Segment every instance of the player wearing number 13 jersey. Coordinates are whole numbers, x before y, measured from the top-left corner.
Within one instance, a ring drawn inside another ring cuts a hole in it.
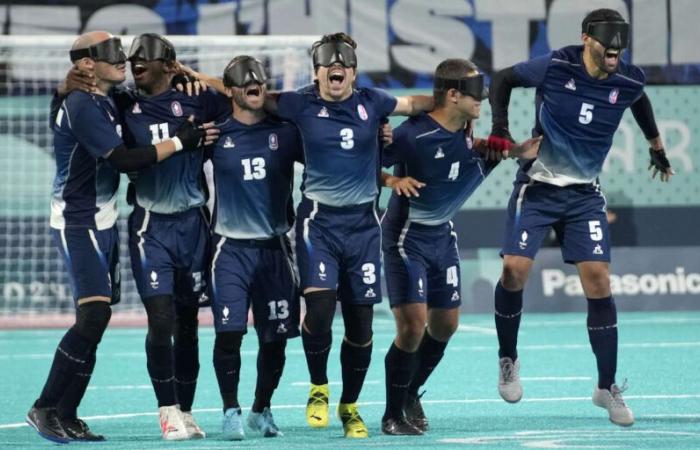
[[[615,304],[611,296],[609,276],[610,248],[605,200],[597,179],[625,110],[630,106],[651,145],[652,165],[662,172],[662,182],[672,174],[663,152],[650,104],[643,92],[645,77],[640,69],[621,60],[628,43],[629,26],[618,12],[610,9],[599,9],[587,14],[582,23],[582,46],[569,46],[495,73],[491,86],[491,101],[493,112],[493,129],[489,142],[507,142],[507,107],[511,89],[518,86],[536,87],[537,124],[536,131],[543,136],[538,159],[521,167],[510,202],[503,249],[503,272],[495,291],[495,318],[499,342],[499,391],[504,400],[515,404],[522,396],[516,347],[519,321],[522,310],[522,290],[537,252],[550,226],[557,232],[564,261],[576,264],[588,302],[588,335],[598,368],[598,381],[593,394],[593,404],[607,409],[611,422],[625,426],[633,425],[634,417],[620,394],[624,389],[615,384],[617,357],[617,324]]]
[[[371,357],[373,304],[381,301],[380,276],[380,229],[375,210],[379,161],[378,135],[382,119],[391,114],[413,115],[433,107],[432,97],[418,96],[396,98],[380,90],[354,87],[357,63],[355,52],[356,44],[345,32],[323,36],[312,48],[317,85],[294,92],[285,92],[271,98],[265,107],[296,124],[302,137],[304,147],[305,170],[302,188],[303,198],[298,209],[296,228],[297,261],[307,310],[302,329],[302,338],[312,383],[307,410],[307,421],[311,427],[326,427],[328,423],[328,394],[327,361],[331,343],[331,327],[337,300],[342,300],[345,335],[341,348],[343,389],[338,410],[347,438],[363,438],[368,436],[366,427],[358,413],[356,404]]]

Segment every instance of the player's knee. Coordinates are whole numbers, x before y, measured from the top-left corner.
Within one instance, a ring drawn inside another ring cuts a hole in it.
[[[431,324],[429,328],[429,332],[432,337],[436,340],[443,342],[447,342],[458,329],[458,322],[450,320],[451,321],[444,321],[439,324]]]
[[[260,352],[267,360],[275,362],[279,366],[284,366],[285,358],[285,351],[287,342],[286,338],[281,340],[264,343],[261,342],[259,348],[260,348]]]
[[[230,331],[226,332],[217,332],[216,334],[214,346],[214,356],[227,356],[239,354],[243,336],[245,334],[241,331]]]
[[[147,338],[149,343],[158,346],[166,346],[170,344],[172,340],[175,321],[175,315],[172,296],[167,295],[150,297],[144,300],[145,307],[147,312],[148,322],[148,333]]]
[[[584,288],[585,295],[589,298],[602,298],[610,296],[610,282],[609,273],[606,268],[599,268],[601,269],[588,270],[582,277],[582,284]]]
[[[309,292],[304,295],[306,307],[306,313],[304,321],[304,326],[310,334],[326,334],[330,332],[335,312],[337,293],[335,290],[324,290]]]
[[[74,326],[75,331],[88,341],[93,345],[99,344],[110,320],[111,316],[111,307],[107,302],[99,301],[83,303],[78,307],[76,317],[76,322]]]
[[[422,321],[411,321],[405,323],[397,324],[397,341],[399,347],[403,350],[409,352],[415,352],[418,348],[425,332],[425,323]]]
[[[350,343],[357,346],[364,346],[370,343],[372,338],[373,305],[348,305],[344,304],[342,309],[345,328],[345,338]]]
[[[514,261],[506,261],[504,263],[501,279],[501,283],[504,288],[510,291],[515,291],[522,290],[528,277],[529,272],[529,268],[524,265]]]
[[[198,343],[198,312],[199,308],[196,304],[195,306],[177,307],[176,314],[177,317],[174,335],[177,343],[193,345]]]

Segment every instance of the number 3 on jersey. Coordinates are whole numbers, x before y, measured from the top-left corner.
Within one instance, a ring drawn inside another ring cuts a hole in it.
[[[342,149],[348,150],[354,148],[354,131],[350,128],[344,128],[340,130],[341,143],[340,141],[340,145]]]

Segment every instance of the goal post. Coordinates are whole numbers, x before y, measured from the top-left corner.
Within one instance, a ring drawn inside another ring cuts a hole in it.
[[[49,120],[49,104],[53,91],[71,67],[68,52],[76,36],[47,36],[0,36],[0,328],[62,325],[72,322],[74,311],[69,283],[64,264],[50,239],[49,228],[49,204],[55,169]],[[310,59],[310,46],[319,36],[166,36],[174,44],[179,61],[210,75],[221,76],[226,65],[234,56],[247,54],[262,60],[268,71],[270,88],[274,90],[291,90],[313,82],[313,70]],[[127,179],[123,176],[120,190],[119,203],[120,258],[122,285],[121,303],[115,307],[114,322],[119,322],[121,317],[128,318],[127,323],[145,323],[145,316],[131,273],[126,222],[130,208],[125,201]],[[124,48],[127,53],[133,36],[121,36]],[[127,69],[127,85],[131,84],[131,75]]]

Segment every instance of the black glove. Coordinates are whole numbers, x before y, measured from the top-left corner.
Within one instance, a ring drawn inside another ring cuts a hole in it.
[[[503,151],[509,151],[512,147],[515,142],[511,136],[507,127],[495,125],[492,128],[491,132],[487,139],[487,145],[490,150]]]
[[[181,85],[184,89],[188,82],[189,83],[196,81],[183,73],[176,73],[178,74],[174,75],[171,81],[171,87],[176,89],[178,85]]]
[[[671,166],[663,148],[659,150],[654,150],[653,148],[649,148],[650,159],[649,168],[647,168],[651,171],[652,167],[664,174]]]
[[[183,150],[195,150],[201,148],[205,142],[206,132],[201,126],[198,126],[189,120],[184,123],[176,133],[176,137],[180,140]]]

